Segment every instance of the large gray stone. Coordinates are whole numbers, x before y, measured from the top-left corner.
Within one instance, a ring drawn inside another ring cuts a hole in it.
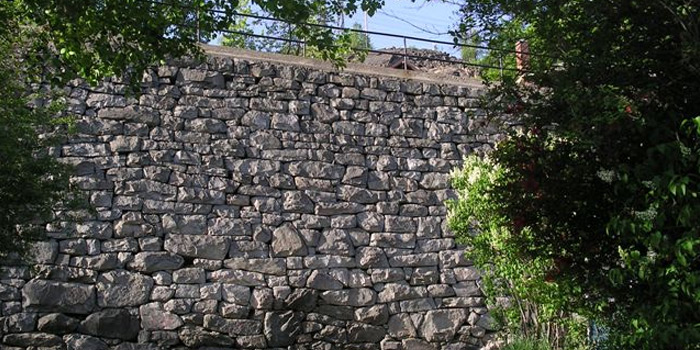
[[[250,287],[233,284],[222,284],[222,296],[223,300],[232,303],[240,305],[249,305],[251,296],[251,292]]]
[[[343,289],[343,284],[336,279],[332,277],[327,273],[323,271],[319,270],[313,270],[307,281],[307,287],[318,290],[338,290]]]
[[[273,234],[271,247],[273,256],[278,257],[299,256],[303,256],[307,255],[307,248],[302,237],[294,226],[290,225],[284,225],[274,230]]]
[[[183,344],[189,348],[214,347],[232,347],[234,344],[234,340],[230,337],[216,332],[208,331],[200,327],[184,327],[179,330],[178,335]]]
[[[206,233],[207,229],[207,217],[204,215],[177,215],[165,214],[162,219],[162,223],[164,231],[173,234],[190,234],[197,235]]]
[[[422,298],[427,296],[427,289],[424,287],[414,287],[407,285],[404,281],[396,283],[387,283],[379,294],[378,297],[378,301],[383,303],[390,302]]]
[[[228,253],[229,247],[229,239],[225,237],[198,235],[185,235],[169,234],[166,239],[164,246],[167,251],[186,257],[201,258],[205,259],[220,260],[224,259]]]
[[[311,200],[307,195],[300,191],[292,191],[283,193],[283,207],[284,211],[292,213],[314,213],[314,204]]]
[[[237,258],[224,260],[224,266],[231,269],[242,270],[282,276],[286,274],[286,260],[281,258],[259,259]]]
[[[330,163],[306,160],[304,161],[291,162],[288,169],[290,174],[294,176],[301,176],[310,178],[331,179],[335,179],[337,180],[342,179],[345,171],[344,167]]]
[[[184,260],[181,256],[166,252],[140,252],[135,255],[133,260],[129,264],[129,268],[142,272],[151,273],[156,271],[165,270],[174,270],[179,268],[183,265]]]
[[[69,333],[73,331],[77,328],[79,324],[79,320],[65,315],[60,313],[54,313],[43,316],[39,319],[37,323],[37,328],[39,331],[56,334],[64,334]]]
[[[239,270],[235,270],[221,269],[223,270],[218,270],[211,273],[210,278],[213,281],[236,284],[244,286],[262,286],[266,284],[265,279],[263,274],[255,272],[251,272]]]
[[[100,307],[113,307],[136,306],[146,303],[149,299],[154,283],[153,279],[149,276],[139,273],[122,270],[116,270],[101,274],[96,285],[97,291],[97,302]]]
[[[217,315],[213,315],[209,314],[204,316],[203,323],[204,327],[208,329],[223,333],[227,333],[231,336],[251,336],[260,334],[262,330],[262,323],[256,320],[238,319],[227,319]]]
[[[359,322],[366,323],[374,325],[382,325],[386,324],[389,318],[389,309],[386,304],[373,305],[373,306],[357,308],[354,313],[354,319]]]
[[[365,212],[357,214],[357,220],[359,227],[369,232],[381,232],[384,228],[384,216],[380,214],[373,212]]]
[[[417,336],[417,332],[415,327],[411,318],[408,314],[403,313],[391,316],[388,323],[388,332],[390,336],[396,339],[411,338]]]
[[[322,299],[329,304],[336,305],[344,305],[358,307],[373,305],[376,302],[377,296],[373,289],[365,288],[360,288],[358,289],[347,289],[335,291],[326,291],[321,294]]]
[[[204,269],[195,267],[191,268],[185,268],[173,271],[172,278],[174,283],[193,284],[204,284],[206,280],[205,273]]]
[[[264,323],[264,333],[269,347],[286,347],[294,344],[298,335],[301,333],[301,323],[304,318],[304,314],[299,312],[288,311],[286,312],[269,312],[265,314]]]
[[[311,289],[300,288],[294,290],[286,297],[285,302],[285,307],[290,310],[297,311],[310,312],[315,309],[317,302],[318,296],[318,292]]]
[[[32,249],[31,249],[33,260],[37,263],[42,264],[52,264],[55,260],[57,256],[58,252],[58,243],[52,239],[51,241],[46,241],[36,242],[32,244]]]
[[[352,241],[346,231],[341,229],[332,229],[323,232],[320,238],[316,249],[319,253],[348,256],[354,256],[354,247]]]
[[[0,283],[0,300],[3,301],[8,301],[17,300],[21,299],[21,294],[18,288],[9,285],[3,284]]]
[[[475,325],[479,327],[483,328],[488,331],[496,331],[500,328],[497,321],[492,317],[490,315],[486,314],[487,315],[482,315],[476,323]]]
[[[131,315],[126,309],[108,309],[101,311],[89,315],[80,325],[79,332],[99,337],[110,338],[115,338],[125,340],[135,340],[139,331],[139,326],[138,317]]]
[[[33,313],[19,312],[3,317],[3,319],[0,319],[0,325],[5,332],[13,333],[18,332],[16,333],[30,332],[35,330],[35,325],[37,321],[37,314]]]
[[[453,339],[457,331],[467,319],[467,311],[464,309],[450,309],[448,310],[437,310],[429,311],[425,314],[425,318],[422,324],[422,334],[425,339],[431,342],[448,342]]]
[[[24,285],[22,290],[23,300],[23,305],[27,311],[48,312],[62,312],[76,314],[89,314],[95,307],[95,287],[87,285],[75,283],[66,283],[53,281],[39,280],[32,280]]]
[[[357,263],[359,267],[364,268],[384,268],[389,267],[388,260],[385,253],[383,249],[376,247],[361,247],[357,249],[356,256]]]
[[[359,323],[352,323],[347,327],[348,339],[349,343],[377,343],[381,341],[384,337],[386,333],[385,329],[382,327]]]
[[[149,331],[154,330],[175,330],[184,324],[183,320],[177,315],[167,311],[165,311],[162,304],[157,302],[141,305],[139,308],[139,312],[141,320],[141,327],[145,330]]]
[[[412,338],[408,338],[410,339],[402,339],[402,348],[404,349],[419,350],[437,350],[434,344],[429,343],[422,339]]]
[[[15,333],[13,334],[8,334],[3,337],[3,345],[9,346],[28,347],[44,347],[42,348],[60,347],[63,343],[62,338],[53,334],[41,333]]]
[[[110,348],[106,343],[98,338],[90,336],[77,334],[72,334],[65,337],[64,339],[66,346],[66,350],[81,350],[85,349],[96,350],[109,350]]]

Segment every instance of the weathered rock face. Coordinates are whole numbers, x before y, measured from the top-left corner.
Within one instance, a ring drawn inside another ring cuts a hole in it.
[[[55,150],[58,157],[76,167],[75,183],[85,192],[94,208],[77,223],[60,219],[47,225],[49,240],[35,244],[33,266],[0,266],[0,348],[111,349],[118,350],[206,348],[298,349],[456,349],[480,347],[495,327],[486,313],[476,271],[445,226],[443,201],[454,196],[446,179],[466,154],[487,151],[499,134],[472,106],[480,88],[466,85],[451,85],[323,71],[303,67],[215,57],[205,63],[184,60],[156,69],[144,82],[144,93],[137,97],[125,96],[125,87],[114,80],[93,88],[85,84],[65,89],[70,111],[77,116],[75,137]]]
[[[23,305],[26,310],[42,312],[62,312],[76,314],[86,314],[91,312],[95,307],[95,287],[90,285],[41,280],[32,280],[22,287]]]
[[[273,232],[271,248],[273,256],[279,257],[300,256],[305,256],[307,253],[307,248],[302,238],[295,227],[289,225],[285,225],[278,228]]]
[[[296,313],[292,311],[285,312],[270,312],[266,314],[264,322],[264,333],[269,347],[285,347],[294,344],[298,335],[301,333],[301,322],[305,316],[301,313]]]
[[[149,299],[152,287],[154,283],[151,277],[143,274],[121,270],[115,270],[103,274],[98,277],[97,288],[97,301],[99,306],[104,307],[113,307],[136,306],[146,303]]]
[[[99,337],[108,338],[115,338],[125,340],[135,340],[139,330],[138,319],[130,314],[126,309],[107,309],[102,311],[97,312],[90,315],[80,324],[79,331],[83,333]]]

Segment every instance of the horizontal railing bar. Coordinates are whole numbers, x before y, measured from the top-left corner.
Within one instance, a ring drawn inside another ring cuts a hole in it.
[[[446,63],[458,64],[475,67],[513,71],[522,71],[515,68],[501,67],[465,62],[461,60],[452,60],[430,57],[425,57],[414,55],[379,50],[354,47],[352,49],[375,53],[380,54],[395,55],[403,57],[426,60],[433,61],[448,62]],[[302,44],[307,44],[307,42],[301,40],[288,38],[276,37],[259,34],[243,32],[239,31],[221,30],[219,31],[232,34],[236,34],[261,38],[275,40],[297,43]],[[331,47],[339,47],[335,45],[331,45]]]
[[[406,39],[411,40],[437,44],[451,45],[455,47],[465,47],[508,53],[521,54],[519,53],[535,56],[553,58],[555,57],[546,55],[507,49],[496,48],[480,45],[468,44],[451,42],[397,34],[372,31],[367,31],[358,29],[304,22],[300,23],[296,23],[292,21],[256,14],[248,14],[237,12],[233,12],[234,15],[253,18],[287,23],[297,25],[305,25],[309,26],[367,34]],[[185,7],[186,9],[187,6],[179,4],[169,4],[161,1],[149,0],[139,0],[142,1],[162,5]],[[228,14],[226,11],[214,9],[210,9],[209,11],[220,14]]]

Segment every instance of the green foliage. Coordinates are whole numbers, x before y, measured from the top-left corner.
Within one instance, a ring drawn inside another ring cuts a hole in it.
[[[504,350],[550,350],[551,348],[547,343],[542,341],[525,338],[517,338],[512,340],[501,349]]]
[[[272,52],[324,59],[325,52],[330,48],[324,48],[307,39],[301,34],[301,30],[310,30],[318,32],[320,28],[302,24],[292,24],[278,21],[256,20],[249,21],[245,16],[239,16],[239,20],[228,29],[238,33],[228,33],[223,36],[222,45],[266,52]],[[332,44],[338,58],[344,60],[363,61],[367,54],[367,50],[372,48],[369,36],[349,30],[336,34],[335,40]],[[333,25],[338,15],[327,7],[323,7],[309,18],[307,23],[314,24]],[[239,3],[237,13],[248,14],[252,13],[249,0]],[[249,34],[256,34],[256,27],[259,34],[280,39],[273,39],[257,37]],[[351,29],[361,29],[360,25],[355,23]]]
[[[70,192],[69,178],[70,168],[58,162],[48,150],[60,133],[56,133],[54,127],[69,121],[67,118],[59,119],[52,117],[62,109],[59,103],[31,108],[28,94],[29,88],[24,82],[30,77],[28,68],[23,65],[24,48],[32,42],[28,39],[33,33],[32,28],[21,28],[14,19],[20,9],[11,2],[0,5],[0,17],[7,19],[6,26],[0,30],[0,82],[0,132],[0,218],[0,259],[7,257],[10,253],[29,254],[28,245],[31,241],[42,237],[44,220],[51,218],[57,205],[68,204]],[[40,100],[43,94],[35,94],[35,99]],[[39,134],[43,131],[52,133]]]
[[[254,37],[245,34],[254,34],[252,26],[259,25],[259,21],[251,19],[251,18],[239,15],[232,25],[227,30],[239,33],[227,33],[223,36],[221,44],[224,46],[254,50],[258,49],[259,45]],[[239,0],[235,11],[240,14],[247,15],[253,14],[250,4],[250,0]]]
[[[51,79],[60,84],[76,77],[81,77],[93,83],[110,76],[131,76],[139,78],[146,68],[167,58],[202,54],[198,41],[209,41],[217,31],[237,26],[237,18],[234,14],[239,5],[238,0],[184,0],[162,1],[134,0],[101,0],[95,1],[73,0],[5,0],[22,11],[16,14],[22,23],[34,25],[40,29],[35,38],[35,66],[49,64]],[[360,9],[372,14],[383,2],[376,0],[353,0],[340,3],[317,0],[304,1],[296,0],[254,0],[253,2],[265,12],[275,17],[295,23],[309,22],[321,9],[328,9],[332,15],[344,14],[351,15]],[[297,26],[294,34],[320,49],[320,56],[341,66],[344,58],[333,45],[337,35],[330,30],[307,26]],[[136,86],[140,79],[131,79]]]
[[[474,47],[464,46],[460,49],[460,54],[463,61],[467,63],[477,63],[484,55],[483,50]],[[479,34],[475,30],[470,30],[460,36],[459,43],[464,45],[468,45],[481,46],[482,43]]]
[[[517,85],[512,77],[495,86],[487,99],[492,113],[507,113],[521,125],[500,143],[483,166],[472,160],[454,182],[460,190],[460,200],[450,206],[451,226],[476,247],[471,253],[487,272],[491,285],[510,283],[514,285],[505,295],[521,296],[541,308],[579,314],[609,329],[608,345],[612,348],[665,349],[699,349],[700,339],[700,128],[700,67],[696,61],[700,54],[700,8],[684,0],[649,2],[513,1],[470,1],[464,8],[466,25],[491,29],[491,40],[512,37],[507,23],[521,22],[529,34],[533,53],[545,53],[551,57],[533,55],[528,84]],[[459,179],[484,166],[496,174],[479,186]],[[504,254],[512,260],[504,262],[499,254]],[[472,228],[482,233],[471,236]],[[468,197],[480,198],[480,205]]]
[[[359,62],[363,62],[368,54],[368,50],[374,49],[373,45],[370,39],[369,35],[363,33],[357,32],[352,32],[350,31],[347,33],[348,37],[348,44],[350,51],[349,59],[353,61]],[[362,30],[362,26],[358,23],[354,23],[351,29],[358,30]]]
[[[362,33],[345,30],[342,34],[338,35],[335,45],[337,45],[339,54],[348,61],[361,62],[367,57],[368,50],[372,49],[372,45],[368,36],[366,36]],[[322,58],[320,54],[321,50],[317,47],[313,46],[307,46],[306,51],[302,54],[307,57]],[[355,23],[352,28],[355,29],[362,29],[359,24]]]
[[[465,159],[463,168],[452,173],[452,186],[458,191],[459,200],[446,203],[449,210],[448,222],[451,228],[470,249],[467,254],[484,271],[483,288],[489,299],[489,305],[502,306],[494,308],[494,314],[510,334],[520,335],[533,340],[544,340],[563,348],[574,349],[586,343],[582,336],[582,321],[571,316],[572,310],[568,307],[570,300],[562,296],[571,285],[564,282],[552,283],[549,273],[554,267],[554,263],[546,257],[540,256],[525,260],[522,255],[522,241],[536,233],[526,226],[513,231],[511,219],[501,208],[504,193],[500,186],[518,181],[508,168],[500,166],[495,159],[474,155]],[[506,302],[500,299],[507,295]]]
[[[29,96],[24,92],[35,91],[40,82],[60,87],[76,77],[94,84],[107,77],[115,76],[129,81],[134,91],[139,91],[142,73],[151,65],[160,63],[168,58],[202,54],[199,42],[208,42],[219,29],[238,28],[245,30],[247,24],[238,21],[233,11],[248,8],[249,2],[221,0],[184,0],[162,1],[138,0],[15,0],[0,2],[0,81],[0,132],[3,136],[0,140],[0,259],[11,253],[26,254],[29,242],[42,236],[42,228],[57,210],[70,208],[75,194],[70,187],[70,169],[57,161],[50,147],[60,134],[68,129],[67,125],[58,126],[70,118],[56,118],[63,113],[60,103],[30,104],[34,101],[57,100],[55,96]],[[286,0],[256,0],[255,4],[271,15],[295,23],[307,22],[321,9],[328,9],[333,16],[342,13],[350,15],[360,9],[373,13],[383,2],[376,0],[338,2]],[[316,46],[320,57],[342,66],[346,54],[334,46],[337,35],[329,30],[306,26],[296,26],[295,35]],[[244,39],[234,45],[246,46],[251,44]]]

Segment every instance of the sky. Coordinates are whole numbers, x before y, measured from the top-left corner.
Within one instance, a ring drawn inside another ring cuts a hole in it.
[[[386,0],[385,5],[373,16],[368,18],[368,30],[373,31],[417,37],[448,42],[452,42],[453,37],[446,33],[458,23],[459,17],[456,13],[460,6],[438,0],[430,1],[418,0],[414,2],[406,0]],[[375,48],[398,47],[403,47],[403,40],[399,38],[394,38],[375,35],[371,35],[370,40]],[[434,49],[436,44],[411,40],[407,40],[407,46]],[[349,27],[356,23],[363,25],[363,13],[359,12],[351,18],[345,20],[345,26]],[[450,45],[437,45],[438,50],[447,52],[459,56],[459,50]]]
[[[460,6],[438,0],[417,0],[413,1],[405,0],[385,0],[384,6],[376,13],[372,17],[368,17],[368,30],[372,31],[423,38],[448,42],[452,42],[453,38],[448,33],[458,22],[459,17],[456,13]],[[435,49],[451,54],[458,57],[460,50],[450,45],[444,45],[408,39],[406,43],[408,47]],[[403,47],[403,39],[378,35],[370,35],[370,41],[375,49],[379,49],[391,47]],[[350,18],[344,18],[343,26],[347,28],[351,27],[356,23],[364,25],[364,13],[360,11]],[[217,37],[210,43],[215,44],[220,44],[221,38]],[[253,12],[260,12],[254,6]],[[338,22],[331,25],[338,25]],[[258,29],[254,30],[259,33]]]

